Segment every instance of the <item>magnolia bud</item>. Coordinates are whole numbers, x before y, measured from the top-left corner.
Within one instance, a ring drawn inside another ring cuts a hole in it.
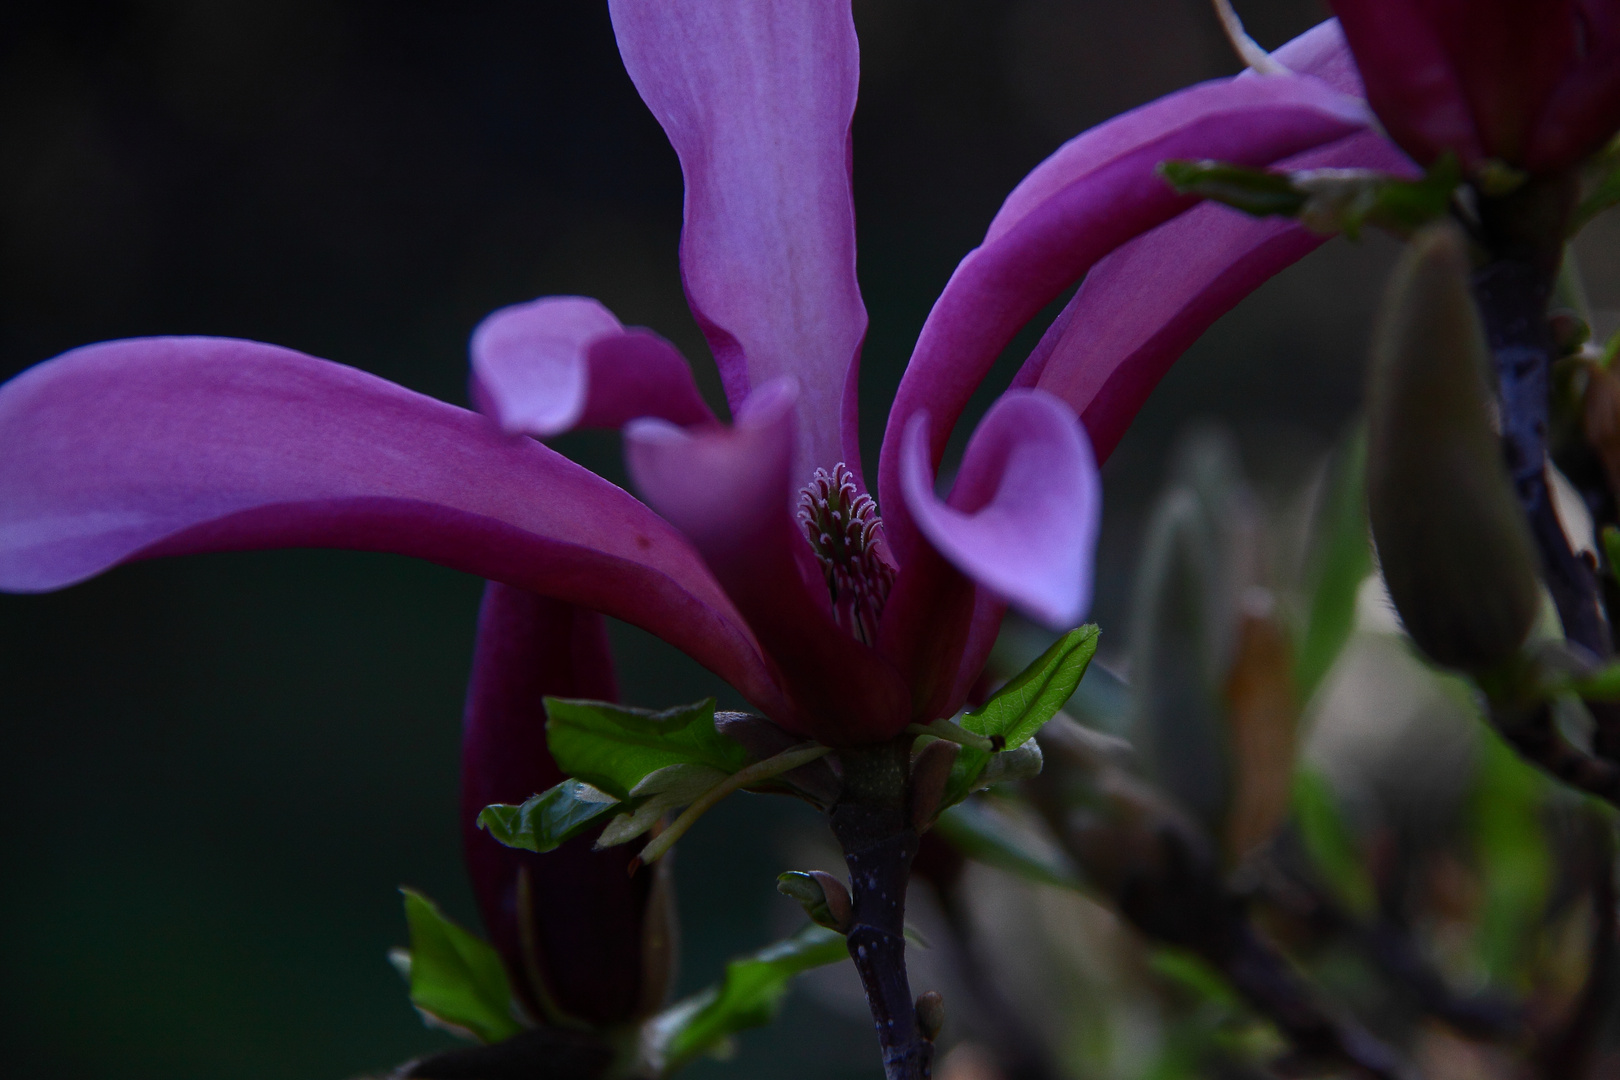
[[[1469,265],[1465,239],[1455,226],[1441,225],[1419,232],[1392,276],[1375,331],[1369,392],[1368,501],[1372,530],[1390,596],[1408,632],[1423,651],[1443,666],[1474,671],[1489,669],[1509,659],[1525,641],[1540,607],[1533,543],[1503,463],[1501,446],[1491,424],[1486,377],[1489,353],[1468,285]]]

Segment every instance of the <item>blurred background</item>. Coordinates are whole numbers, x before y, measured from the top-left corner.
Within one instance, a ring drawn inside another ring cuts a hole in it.
[[[395,886],[414,885],[472,924],[454,822],[459,715],[481,582],[404,559],[326,551],[203,557],[131,566],[58,595],[0,598],[0,1072],[39,1078],[343,1078],[448,1044],[420,1024],[384,954],[406,936]],[[231,335],[270,341],[365,369],[437,398],[465,404],[465,339],[490,309],[550,293],[585,293],[680,344],[718,405],[718,380],[679,289],[676,255],[681,199],[678,164],[619,64],[604,4],[590,0],[448,3],[317,0],[152,0],[134,3],[12,2],[0,7],[0,378],[88,341],[160,333]],[[932,300],[1018,179],[1069,136],[1134,104],[1238,67],[1203,0],[856,0],[864,72],[854,140],[861,279],[872,321],[862,370],[869,466],[893,388]],[[1172,372],[1105,469],[1106,505],[1096,611],[1107,657],[1122,657],[1136,552],[1173,443],[1192,422],[1217,418],[1235,434],[1243,465],[1260,494],[1294,491],[1347,426],[1358,404],[1367,327],[1394,244],[1336,242],[1273,282],[1216,327]],[[726,959],[795,924],[796,910],[771,887],[816,823],[795,805],[743,796],[724,805],[680,845],[678,870],[685,941],[682,992],[712,981]],[[827,995],[796,991],[778,1027],[743,1037],[736,1061],[695,1066],[692,1076],[876,1077],[869,1024]],[[660,706],[716,692],[715,680],[641,633],[616,627],[626,699]],[[1241,8],[1255,38],[1273,47],[1325,17],[1314,0],[1248,0]],[[1620,269],[1600,233],[1586,256],[1597,304],[1614,308]],[[581,435],[560,447],[608,476],[622,480],[616,438]],[[1003,385],[1038,337],[1038,326],[1010,349],[977,410]]]

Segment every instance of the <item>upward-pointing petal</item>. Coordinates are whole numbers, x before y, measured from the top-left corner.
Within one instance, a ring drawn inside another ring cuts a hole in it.
[[[0,590],[41,591],[64,587],[131,559],[193,552],[288,547],[337,547],[412,555],[587,607],[641,626],[689,653],[764,709],[779,707],[779,694],[742,619],[684,537],[627,493],[530,439],[503,438],[483,417],[411,392],[365,373],[266,344],[213,338],[153,338],[90,345],[38,366],[0,387]]]
[[[867,319],[856,280],[853,204],[850,187],[849,132],[858,85],[858,49],[848,0],[712,0],[673,3],[668,0],[609,0],[615,31],[627,70],[679,155],[686,187],[680,263],[690,304],[713,349],[734,411],[751,388],[790,375],[800,383],[798,444],[793,475],[807,481],[815,467],[858,462],[853,386]]]

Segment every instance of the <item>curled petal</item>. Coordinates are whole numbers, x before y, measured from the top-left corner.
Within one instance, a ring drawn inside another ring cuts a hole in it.
[[[1008,391],[988,412],[970,440],[949,499],[942,502],[934,494],[928,450],[927,414],[918,414],[907,428],[903,452],[902,489],[912,516],[926,540],[963,573],[1036,620],[1062,630],[1077,624],[1090,604],[1092,559],[1100,516],[1100,485],[1090,446],[1083,429],[1064,403],[1043,391]]]
[[[546,747],[544,696],[616,700],[616,681],[603,618],[594,612],[492,582],[485,588],[463,728],[461,818],[465,857],[484,924],[531,1016],[555,1022],[559,1014],[603,1026],[634,1018],[649,998],[661,998],[661,987],[644,987],[643,952],[654,874],[629,874],[633,846],[593,850],[594,836],[581,836],[544,855],[506,847],[475,825],[479,812],[490,803],[516,804],[565,780]]]
[[[675,530],[627,493],[532,440],[503,438],[482,418],[350,368],[261,343],[211,338],[151,338],[86,346],[20,374],[0,391],[0,590],[32,592],[61,588],[133,559],[195,552],[290,547],[335,547],[408,554],[603,612],[645,628],[687,652],[765,709],[780,698],[748,629],[696,552]]]
[[[858,83],[858,48],[848,0],[714,0],[700,4],[647,0],[611,0],[610,9],[624,65],[680,157],[686,187],[680,262],[689,302],[715,353],[733,411],[753,388],[775,378],[794,376],[801,384],[795,475],[808,477],[815,467],[858,462],[853,386],[867,319],[855,276],[854,216],[850,182],[849,133]]]
[[[697,389],[688,364],[672,344],[648,330],[624,328],[606,307],[590,298],[559,296],[503,308],[484,318],[471,338],[472,396],[482,411],[496,420],[505,433],[548,437],[579,427],[617,428],[638,417],[655,416],[683,425],[714,420]]]
[[[1151,391],[1176,359],[1217,319],[1266,280],[1322,244],[1327,239],[1284,219],[1256,219],[1219,205],[1203,203],[1127,244],[1094,265],[1074,298],[1054,322],[1013,383],[1016,387],[1038,386],[1066,400],[1081,417],[1099,460],[1105,462]],[[1330,19],[1283,46],[1273,55],[1292,70],[1315,76],[1344,93],[1359,93],[1359,77],[1338,24]],[[1373,132],[1364,132],[1274,164],[1278,169],[1367,168],[1416,177],[1416,167],[1392,144]]]
[[[1227,79],[1199,85],[1134,110],[1074,139],[1029,175],[1007,200],[982,245],[963,260],[928,317],[897,394],[886,432],[880,478],[889,539],[904,563],[915,541],[915,530],[900,508],[899,443],[913,413],[925,408],[930,414],[930,458],[936,463],[967,400],[1000,351],[1029,319],[1111,250],[1192,206],[1194,198],[1178,195],[1155,174],[1157,164],[1172,157],[1213,158],[1262,166],[1364,129],[1369,119],[1363,105],[1310,76]]]
[[[1106,461],[1151,392],[1173,363],[1221,316],[1274,275],[1329,239],[1284,219],[1256,219],[1218,204],[1203,204],[1128,243],[1097,263],[1015,378],[1014,386],[1042,388],[1067,401],[1084,423],[1099,461]],[[1412,164],[1388,141],[1368,132],[1279,163],[1280,169],[1370,168],[1411,175]]]
[[[638,489],[650,504],[690,538],[753,629],[794,702],[791,713],[772,717],[780,723],[833,745],[862,744],[891,736],[908,722],[906,690],[897,673],[879,656],[835,624],[822,574],[791,512],[797,491],[792,475],[794,386],[789,379],[759,387],[739,411],[735,428],[689,432],[658,421],[638,421],[627,429],[627,464]]]

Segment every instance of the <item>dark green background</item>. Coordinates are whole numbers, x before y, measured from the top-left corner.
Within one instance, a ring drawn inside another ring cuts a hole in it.
[[[395,885],[415,884],[470,919],[454,820],[459,715],[480,582],[398,558],[322,551],[215,556],[128,567],[56,596],[0,597],[0,1074],[42,1078],[341,1078],[444,1043],[420,1026],[383,954],[404,936]],[[487,310],[550,292],[585,292],[677,341],[716,387],[677,281],[680,178],[674,157],[619,66],[603,4],[586,0],[446,3],[156,0],[137,4],[11,3],[0,9],[0,377],[87,341],[152,333],[214,333],[264,339],[358,366],[446,400],[464,402],[465,337]],[[871,316],[863,387],[871,436],[931,301],[1019,176],[1082,127],[1175,87],[1237,69],[1203,0],[861,0],[864,78],[855,134],[862,279]],[[1360,351],[1389,245],[1337,243],[1269,286],[1224,323],[1173,373],[1106,470],[1107,514],[1097,613],[1107,635],[1116,624],[1140,515],[1173,435],[1192,419],[1219,415],[1239,431],[1252,469],[1278,483],[1297,478],[1346,421],[1359,395]],[[783,829],[808,824],[798,808],[739,797],[680,845],[686,989],[714,978],[725,956],[761,945],[777,926]],[[777,1034],[745,1037],[740,1061],[698,1066],[692,1075],[876,1076],[869,1032],[796,996]],[[620,632],[627,699],[653,706],[715,693],[714,680],[644,635]],[[1311,0],[1254,0],[1243,5],[1257,38],[1273,46],[1322,17]],[[614,478],[621,476],[613,437],[571,436],[562,446]],[[1002,384],[1034,340],[1029,334],[1003,363]]]

